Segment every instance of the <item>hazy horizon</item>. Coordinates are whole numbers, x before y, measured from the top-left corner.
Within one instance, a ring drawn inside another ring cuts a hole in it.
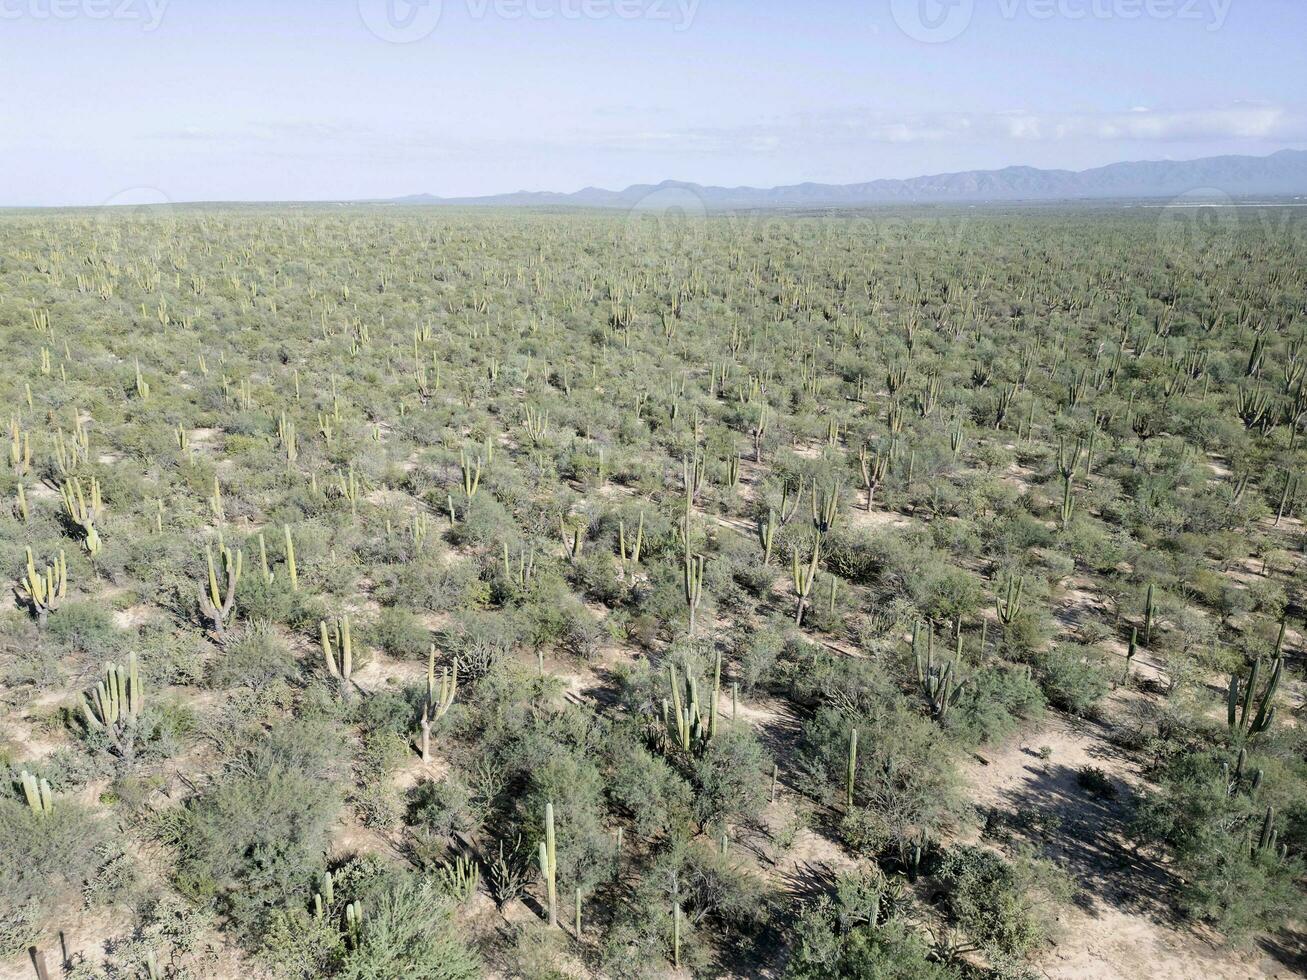
[[[10,96],[0,110],[0,164],[7,176],[0,205],[94,205],[114,201],[314,201],[380,199],[419,194],[458,197],[541,190],[565,192],[676,180],[712,185],[767,187],[808,182],[838,184],[1013,166],[1081,170],[1123,161],[1180,160],[1231,154],[1259,156],[1307,145],[1307,61],[1294,50],[1307,33],[1307,7],[1288,0],[883,0],[858,4],[819,0],[799,8],[770,0],[346,0],[287,0],[271,8],[241,0],[5,0],[0,5],[0,39]]]

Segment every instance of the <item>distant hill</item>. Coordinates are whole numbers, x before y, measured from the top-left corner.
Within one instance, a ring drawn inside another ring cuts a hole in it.
[[[808,183],[770,188],[708,186],[676,181],[631,186],[619,191],[588,187],[575,193],[521,192],[479,197],[445,198],[424,194],[397,198],[390,203],[473,206],[560,206],[610,208],[693,206],[697,198],[705,209],[841,207],[878,204],[1168,198],[1206,188],[1236,198],[1260,195],[1278,196],[1307,194],[1307,151],[1284,150],[1266,157],[1224,156],[1185,161],[1124,162],[1082,171],[1048,170],[1017,166],[987,171],[970,171],[897,180],[887,179],[844,185]]]

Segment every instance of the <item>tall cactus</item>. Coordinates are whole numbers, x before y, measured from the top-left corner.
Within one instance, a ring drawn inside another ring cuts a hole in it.
[[[289,524],[283,524],[287,569],[292,591],[298,591],[298,571],[294,544]]]
[[[865,509],[870,512],[873,505],[874,494],[887,475],[889,460],[888,456],[878,452],[870,453],[864,445],[859,451],[858,459],[863,485],[866,492],[866,502]]]
[[[796,549],[792,554],[792,584],[797,600],[795,619],[796,626],[801,626],[803,614],[814,584],[819,561],[820,544],[818,539],[813,545],[811,557],[807,563],[801,563]]]
[[[49,613],[57,610],[65,597],[67,588],[67,569],[65,556],[62,549],[54,562],[41,573],[36,568],[31,547],[26,549],[26,572],[19,585],[20,594],[32,610],[37,619],[38,626],[42,628],[46,625]]]
[[[71,523],[77,525],[82,531],[84,549],[93,557],[99,554],[101,547],[101,541],[95,525],[104,511],[99,480],[93,477],[90,482],[89,493],[89,502],[79,477],[72,477],[64,482],[61,492],[65,513]]]
[[[547,802],[545,812],[545,839],[539,843],[539,864],[542,877],[545,882],[549,926],[557,927],[556,856],[556,842],[553,804]]]
[[[775,513],[769,509],[766,519],[760,518],[758,522],[758,532],[759,540],[764,552],[763,559],[764,565],[770,564],[775,539],[776,527]]]
[[[220,642],[226,639],[227,628],[231,625],[237,587],[243,571],[243,552],[239,550],[234,551],[224,546],[219,550],[223,571],[221,586],[212,550],[206,546],[207,582],[199,589],[199,604],[202,615],[212,624],[214,632]]]
[[[123,747],[124,739],[138,720],[143,709],[144,693],[140,680],[136,652],[131,652],[126,665],[105,663],[103,679],[98,682],[91,696],[83,699],[82,708],[88,728],[105,732],[116,746]]]
[[[320,622],[320,645],[329,674],[346,685],[350,681],[354,668],[351,627],[348,615],[342,617],[331,627],[325,620]]]
[[[706,705],[700,701],[698,683],[692,675],[687,674],[682,685],[674,665],[669,663],[668,668],[672,718],[666,719],[668,729],[682,750],[688,752],[698,750],[716,734],[718,718],[717,704],[720,697],[721,671],[721,657],[719,651],[716,660],[711,700]],[[668,705],[664,701],[664,711],[668,711]]]
[[[946,661],[936,664],[933,654],[933,629],[927,633],[927,652],[924,660],[919,650],[916,654],[916,668],[918,683],[927,701],[932,717],[942,722],[950,709],[957,703],[966,684],[966,680],[957,680],[954,675],[954,661]]]
[[[688,612],[688,627],[689,633],[692,637],[695,631],[697,611],[701,603],[703,592],[704,568],[704,556],[687,554],[684,556],[683,571],[683,579],[684,595]]]
[[[1251,737],[1267,730],[1274,720],[1276,709],[1273,701],[1282,677],[1284,659],[1282,655],[1275,659],[1270,677],[1264,689],[1258,694],[1259,678],[1261,664],[1260,660],[1254,662],[1240,698],[1240,682],[1236,673],[1230,676],[1227,692],[1227,720],[1230,731],[1244,737]]]
[[[1024,576],[1019,577],[1009,577],[1006,587],[1006,596],[996,597],[996,613],[1001,624],[1005,626],[1011,626],[1021,613],[1023,603],[1024,581]]]
[[[853,809],[857,767],[858,739],[858,729],[854,727],[850,730],[846,778],[846,805],[849,810]],[[776,773],[774,769],[773,778],[773,786],[772,797],[775,798],[775,789]]]
[[[439,684],[437,687],[434,668],[435,648],[434,643],[429,650],[426,699],[423,705],[420,722],[421,732],[421,757],[424,764],[430,763],[429,753],[431,726],[433,722],[437,722],[447,714],[455,699],[458,681],[457,661],[454,663],[452,671],[448,668],[442,668]]]

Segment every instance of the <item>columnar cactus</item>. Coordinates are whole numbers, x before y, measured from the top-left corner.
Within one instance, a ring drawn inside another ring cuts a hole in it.
[[[1276,709],[1273,703],[1283,672],[1284,660],[1282,654],[1274,661],[1271,675],[1264,689],[1258,693],[1261,662],[1256,660],[1253,664],[1241,698],[1239,680],[1236,674],[1231,675],[1227,691],[1227,720],[1230,731],[1244,737],[1250,737],[1266,731],[1274,720]]]
[[[638,565],[643,544],[644,534],[644,516],[643,511],[639,516],[636,534],[633,541],[628,544],[624,520],[619,520],[619,554],[621,570],[624,576],[628,574]]]
[[[704,572],[704,557],[700,555],[691,555],[687,553],[684,557],[683,564],[683,584],[688,613],[688,628],[691,635],[695,633],[696,615],[702,599]]]
[[[28,771],[23,770],[20,775],[20,780],[26,801],[31,809],[39,815],[49,815],[53,810],[53,797],[49,782],[44,778],[38,779]]]
[[[867,446],[862,446],[859,451],[858,460],[864,488],[866,492],[866,510],[871,511],[875,492],[883,482],[887,474],[889,461],[888,457],[878,452],[869,452]]]
[[[770,564],[774,544],[776,529],[776,521],[774,511],[769,510],[765,519],[760,518],[758,524],[758,537],[764,552],[763,560],[765,565]]]
[[[206,546],[206,557],[208,573],[207,583],[199,588],[199,604],[202,615],[212,624],[214,633],[220,641],[225,640],[228,628],[231,624],[237,586],[243,571],[243,551],[221,547],[220,555],[223,571],[221,586],[211,549]]]
[[[855,727],[850,730],[846,779],[846,805],[849,810],[853,809],[857,767],[858,735],[858,729]],[[775,799],[775,786],[777,772],[774,768],[773,779],[772,798]]]
[[[298,590],[298,572],[294,544],[289,524],[283,525],[285,550],[288,575],[293,592]]]
[[[795,620],[796,626],[801,626],[803,614],[809,597],[812,591],[820,558],[820,539],[814,542],[810,560],[805,564],[800,561],[797,549],[792,552],[792,584],[797,599]]]
[[[1009,577],[1006,588],[1006,596],[996,597],[996,612],[1001,625],[1010,626],[1015,622],[1022,610],[1024,585],[1024,576],[1013,578]]]
[[[553,803],[547,803],[545,813],[545,839],[539,843],[539,864],[542,877],[546,885],[548,920],[551,927],[557,927],[556,876],[556,845]]]
[[[965,680],[958,681],[953,674],[954,663],[950,660],[936,665],[933,655],[933,631],[929,631],[927,637],[927,652],[924,660],[918,649],[916,657],[916,667],[918,683],[926,699],[932,717],[942,721],[946,716],[950,708],[956,704],[966,684]]]
[[[473,462],[468,456],[465,450],[460,456],[460,469],[464,494],[468,501],[474,499],[478,490],[482,473],[483,460],[478,456]]]
[[[84,699],[82,705],[84,717],[88,728],[105,732],[114,744],[121,747],[125,736],[137,722],[143,709],[144,694],[139,675],[137,657],[134,652],[129,655],[127,666],[105,663],[103,680],[99,681],[91,696]]]
[[[101,541],[94,523],[100,518],[104,510],[99,480],[93,477],[90,482],[88,503],[88,495],[83,492],[83,487],[79,478],[73,477],[63,484],[61,491],[65,514],[71,522],[81,528],[83,536],[83,545],[88,554],[95,557],[101,549]]]
[[[344,684],[350,681],[354,667],[351,629],[349,616],[342,616],[332,627],[325,621],[320,621],[320,645],[329,674]]]
[[[57,610],[65,597],[67,588],[66,558],[62,549],[52,565],[48,566],[42,574],[36,568],[30,546],[26,551],[27,566],[25,575],[20,581],[20,593],[37,618],[38,626],[45,627],[49,613]]]
[[[421,757],[424,764],[430,763],[430,736],[432,723],[437,722],[447,714],[454,702],[458,681],[457,661],[451,670],[443,667],[438,686],[436,682],[434,664],[436,648],[433,643],[429,651],[427,682],[427,696],[422,708],[420,723],[421,731]]]

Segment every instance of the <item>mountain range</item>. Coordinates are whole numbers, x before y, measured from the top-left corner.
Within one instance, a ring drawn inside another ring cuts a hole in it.
[[[1081,171],[1039,169],[1022,166],[838,185],[806,183],[768,188],[708,186],[680,181],[633,185],[619,191],[588,187],[574,193],[522,191],[481,197],[445,198],[422,193],[391,200],[396,204],[521,207],[526,206],[663,209],[671,207],[704,209],[849,207],[867,205],[937,203],[1032,202],[1190,197],[1231,198],[1307,195],[1307,151],[1285,149],[1269,156],[1218,156],[1185,161],[1124,162]]]

